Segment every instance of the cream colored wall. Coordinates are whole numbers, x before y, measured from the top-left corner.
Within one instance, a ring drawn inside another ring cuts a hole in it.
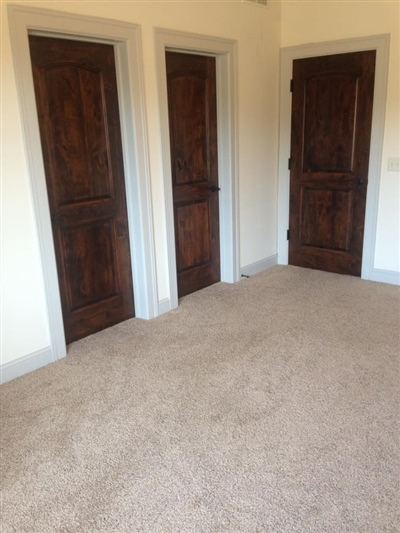
[[[47,313],[37,236],[32,206],[32,200],[24,152],[22,134],[8,33],[5,9],[2,5],[1,100],[1,220],[2,225],[1,244],[1,324],[2,364],[45,348],[50,343],[47,323]]]
[[[400,1],[347,1],[343,0],[297,1],[282,0],[282,11],[281,42],[283,47],[300,45],[315,42],[331,41],[389,33],[391,38],[388,87],[379,204],[377,233],[374,268],[391,271],[400,272],[400,173],[387,171],[388,157],[400,157],[400,137],[399,133],[400,115],[400,95],[399,76],[400,54]]]
[[[233,39],[238,41],[238,129],[240,232],[240,262],[242,267],[276,254],[277,212],[277,163],[280,20],[280,2],[272,2],[265,8],[237,1],[219,2],[195,1],[175,2],[120,2],[116,1],[90,2],[9,2],[3,0],[1,5],[2,43],[2,180],[3,184],[2,303],[3,308],[2,363],[6,363],[45,348],[49,345],[47,314],[28,171],[24,153],[16,86],[12,62],[7,15],[7,4],[11,3],[108,18],[139,24],[142,30],[145,92],[153,205],[159,301],[168,296],[167,259],[159,114],[155,67],[154,28],[158,27]]]

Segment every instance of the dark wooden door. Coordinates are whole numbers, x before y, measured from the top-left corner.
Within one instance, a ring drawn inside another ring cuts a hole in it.
[[[290,215],[289,263],[294,265],[359,276],[361,269],[371,129],[375,65],[375,51],[359,52],[295,60],[293,64],[292,127],[291,138]]]
[[[166,52],[170,140],[175,232],[178,291],[180,297],[220,281],[219,208],[217,146],[216,89],[216,75],[215,58],[181,53]]]
[[[58,273],[65,331],[67,344],[71,342],[134,316],[134,307],[122,153],[114,53],[111,45],[34,36],[29,37],[36,98]]]

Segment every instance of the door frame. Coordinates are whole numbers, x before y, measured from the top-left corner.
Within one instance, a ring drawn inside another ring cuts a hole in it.
[[[147,319],[157,316],[157,293],[154,252],[152,213],[143,81],[141,58],[141,39],[139,26],[118,21],[16,5],[8,5],[13,60],[16,73],[17,89],[22,121],[25,152],[31,187],[45,288],[52,357],[54,361],[66,356],[66,347],[53,239],[35,98],[28,37],[28,33],[71,39],[101,42],[114,45],[115,50],[117,79],[129,230],[136,317]]]
[[[220,190],[219,195],[221,282],[234,283],[240,279],[239,268],[238,203],[237,125],[237,41],[157,28],[155,29],[156,63],[160,115],[165,206],[166,228],[168,255],[169,300],[166,310],[176,308],[178,304],[177,273],[176,265],[174,219],[170,149],[167,87],[165,52],[170,51],[212,56],[216,58],[217,104],[218,173]]]
[[[369,167],[363,246],[361,278],[369,280],[379,280],[374,269],[375,248],[376,240],[380,182],[382,159],[389,59],[390,35],[384,34],[369,37],[345,40],[315,43],[283,48],[281,50],[280,107],[280,129],[278,193],[278,263],[288,265],[288,251],[287,230],[289,226],[289,208],[290,174],[288,167],[288,160],[290,156],[291,110],[291,102],[290,81],[292,77],[293,60],[312,57],[369,50],[376,50],[376,62]]]

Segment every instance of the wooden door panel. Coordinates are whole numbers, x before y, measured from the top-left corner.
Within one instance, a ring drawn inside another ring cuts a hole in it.
[[[66,286],[69,308],[73,311],[85,306],[107,299],[111,296],[115,296],[119,292],[117,272],[117,264],[114,251],[116,247],[113,224],[113,219],[98,221],[92,224],[78,227],[59,229],[59,236],[61,243],[60,249],[62,254],[61,258],[65,266],[65,272],[67,281]]]
[[[304,187],[302,190],[303,197],[301,201],[303,210],[302,217],[302,225],[301,242],[302,246],[348,251],[352,226],[352,191],[345,191],[321,189],[315,189]]]
[[[173,52],[167,52],[166,56],[172,179],[173,193],[178,295],[183,296],[217,282],[220,278],[219,221],[216,102],[216,75],[214,58]]]
[[[333,73],[313,77],[304,81],[304,132],[303,155],[303,172],[351,172],[353,168],[354,138],[354,131],[357,100],[357,79],[353,76],[344,76]]]
[[[293,83],[290,188],[290,217],[289,264],[360,276],[361,268],[366,195],[368,180],[368,171],[375,64],[375,51],[369,51],[296,60],[293,64]]]
[[[179,102],[179,106],[173,105],[170,109],[170,124],[174,134],[171,139],[171,161],[173,168],[173,184],[176,185],[195,182],[207,182],[209,178],[209,152],[207,144],[208,130],[207,120],[209,114],[207,96],[207,79],[199,77],[194,74],[190,76],[177,73],[169,76],[169,92],[174,102]]]
[[[175,210],[176,225],[177,261],[177,267],[180,272],[189,268],[198,267],[209,263],[211,258],[209,237],[209,207],[207,201],[187,205],[177,206]],[[196,241],[196,246],[191,245]]]
[[[40,131],[51,215],[66,339],[68,343],[134,316],[134,309],[126,203],[114,53],[112,45],[30,36],[30,47]]]
[[[98,109],[98,104],[103,103],[104,83],[100,72],[94,72],[84,67],[61,66],[47,67],[42,85],[43,97],[48,103],[49,112],[52,117],[49,144],[49,163],[53,168],[57,168],[58,180],[57,187],[54,191],[58,205],[81,200],[110,195],[110,183],[108,154],[110,149],[107,139],[107,128],[102,111]]]

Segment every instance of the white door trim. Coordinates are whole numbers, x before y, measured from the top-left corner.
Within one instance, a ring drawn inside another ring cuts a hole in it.
[[[160,113],[162,148],[162,159],[166,216],[170,302],[171,309],[177,307],[178,301],[175,249],[174,221],[170,151],[165,54],[165,50],[216,56],[217,89],[218,154],[219,183],[221,190],[219,194],[220,228],[221,281],[233,283],[239,280],[238,200],[237,129],[236,109],[237,81],[237,46],[235,41],[161,29],[155,29],[156,59]]]
[[[74,39],[108,42],[114,45],[116,54],[116,63],[126,190],[136,317],[149,319],[157,315],[157,297],[152,220],[150,183],[148,166],[147,137],[142,76],[140,28],[135,25],[111,20],[88,17],[23,6],[9,5],[8,9],[13,56],[23,128],[25,150],[30,178],[45,285],[52,354],[54,360],[66,356],[66,349],[57,272],[39,130],[29,49],[28,32]]]
[[[288,243],[286,233],[289,226],[289,193],[290,185],[289,181],[288,160],[290,156],[291,110],[290,80],[292,76],[292,66],[295,59],[368,50],[377,50],[376,60],[375,81],[368,181],[361,277],[365,279],[375,279],[374,266],[379,194],[386,106],[387,81],[388,77],[390,35],[378,35],[364,38],[311,44],[285,48],[281,50],[280,142],[279,155],[278,215],[278,264],[288,264]]]

